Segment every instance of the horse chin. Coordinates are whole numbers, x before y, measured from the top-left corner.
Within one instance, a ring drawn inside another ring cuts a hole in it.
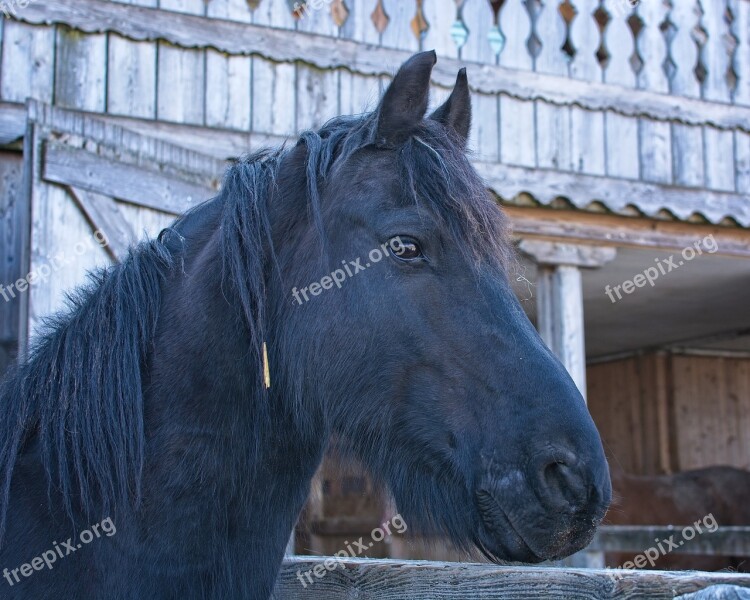
[[[510,562],[537,563],[545,560],[534,552],[516,530],[498,503],[492,498],[479,491],[477,497],[481,526],[476,545],[485,557],[496,563]]]
[[[522,529],[518,524],[514,524],[493,494],[485,490],[479,490],[475,496],[482,524],[482,533],[478,547],[490,560],[530,563],[536,563],[548,560],[560,560],[586,547],[591,541],[595,532],[595,522],[574,516],[559,515],[559,520],[552,526],[543,530]]]

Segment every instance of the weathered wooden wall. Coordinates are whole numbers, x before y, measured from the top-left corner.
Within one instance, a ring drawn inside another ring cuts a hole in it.
[[[22,189],[22,179],[23,173],[21,152],[0,152],[0,284],[4,285],[18,280],[21,276],[21,262],[24,207]],[[4,288],[0,296],[0,377],[15,354],[17,347],[19,316],[19,304]]]
[[[678,471],[714,465],[730,465],[750,470],[750,358],[736,358],[653,353],[588,366],[589,408],[609,451],[625,471],[637,474],[653,474]]]
[[[678,3],[642,2],[632,14],[622,9],[625,0],[572,0],[561,13],[556,3],[474,0],[333,0],[295,20],[289,0],[133,0],[124,3],[101,0],[36,0],[4,24],[0,70],[0,100],[23,103],[28,96],[72,108],[108,114],[284,136],[319,125],[332,116],[371,109],[388,77],[408,54],[422,48],[435,48],[442,58],[435,75],[435,102],[445,97],[459,64],[469,64],[477,113],[471,137],[476,158],[488,165],[482,172],[510,196],[526,190],[547,203],[561,196],[582,207],[598,199],[618,212],[632,205],[653,216],[665,208],[682,219],[699,212],[714,223],[731,217],[750,224],[750,69],[750,10],[747,0],[721,0],[711,4],[693,0]],[[654,186],[686,186],[677,194]],[[690,195],[690,190],[710,190],[712,195]],[[511,169],[498,171],[488,166],[502,163]],[[668,93],[683,97],[674,103]]]

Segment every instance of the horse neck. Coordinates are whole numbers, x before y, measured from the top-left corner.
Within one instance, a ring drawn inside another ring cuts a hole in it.
[[[159,329],[148,371],[146,426],[149,445],[149,467],[156,470],[152,482],[155,495],[172,486],[176,476],[185,478],[178,488],[195,489],[195,482],[200,480],[200,489],[212,489],[210,497],[189,494],[199,514],[212,512],[199,504],[210,502],[219,514],[228,514],[247,564],[270,565],[268,569],[262,569],[271,580],[280,561],[289,536],[309,491],[309,484],[322,456],[323,442],[299,432],[295,412],[287,408],[283,381],[273,381],[267,398],[262,401],[256,392],[263,383],[261,367],[246,360],[253,355],[243,316],[230,287],[223,285],[218,231],[196,255],[186,257],[184,271],[168,283],[163,301]],[[253,576],[261,579],[265,576],[256,570]],[[175,510],[177,519],[183,511]]]

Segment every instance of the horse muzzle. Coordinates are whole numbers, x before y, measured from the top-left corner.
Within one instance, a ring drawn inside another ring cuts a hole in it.
[[[611,485],[608,476],[598,478],[570,455],[559,452],[542,454],[530,463],[527,474],[515,468],[485,474],[475,492],[475,501],[484,531],[481,544],[496,558],[522,562],[536,562],[560,559],[576,552],[589,544],[608,507],[611,496]]]

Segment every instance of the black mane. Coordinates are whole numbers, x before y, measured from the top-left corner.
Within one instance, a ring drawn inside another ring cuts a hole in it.
[[[0,535],[4,529],[12,477],[19,453],[33,436],[37,438],[50,489],[58,492],[71,519],[77,511],[108,510],[124,502],[138,505],[145,450],[143,375],[159,317],[163,288],[179,266],[184,248],[190,248],[190,236],[174,245],[169,234],[179,234],[186,215],[156,239],[136,246],[122,263],[91,274],[89,283],[71,295],[67,310],[48,320],[28,359],[7,375],[0,391]],[[267,333],[266,289],[275,263],[269,211],[280,170],[295,148],[252,154],[228,168],[218,200],[221,204],[221,256],[226,297],[237,299],[253,349],[248,366],[260,374],[262,349]],[[427,119],[399,149],[404,199],[417,203],[438,215],[444,229],[477,266],[490,256],[507,259],[511,254],[504,220],[449,129]],[[326,233],[322,217],[321,192],[334,166],[363,148],[376,145],[377,112],[361,116],[335,118],[317,132],[304,132],[296,145],[305,147],[302,169],[306,174],[305,202],[324,249]],[[268,392],[260,385],[250,394],[259,407],[268,402]],[[199,206],[188,214],[196,214],[204,208]]]

